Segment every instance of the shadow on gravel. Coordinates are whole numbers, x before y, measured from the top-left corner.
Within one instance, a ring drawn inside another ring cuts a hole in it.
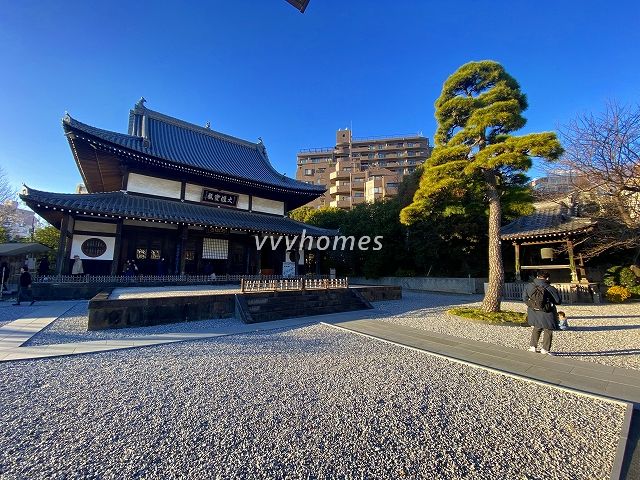
[[[622,350],[596,351],[574,352],[554,352],[556,356],[560,357],[561,356],[608,356],[631,355],[640,355],[640,349],[624,349]]]
[[[640,319],[640,315],[589,315],[585,316],[572,316],[571,319],[588,319],[586,320],[593,319]]]
[[[576,331],[606,331],[627,330],[640,329],[640,325],[600,325],[598,326],[580,326],[572,327],[571,330]]]

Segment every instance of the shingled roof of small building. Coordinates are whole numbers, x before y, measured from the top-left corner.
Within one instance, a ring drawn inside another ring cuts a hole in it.
[[[254,143],[192,124],[146,108],[143,99],[130,112],[128,135],[102,129],[83,123],[66,114],[63,120],[64,133],[83,133],[96,139],[147,157],[151,157],[173,164],[222,175],[227,177],[241,179],[286,190],[319,195],[326,191],[323,186],[308,184],[288,177],[276,171],[269,161],[263,142]]]
[[[301,223],[287,217],[191,203],[133,194],[123,191],[87,194],[75,194],[53,193],[36,190],[25,186],[21,198],[31,208],[47,218],[45,211],[81,214],[87,216],[136,220],[189,225],[226,228],[244,231],[291,235],[300,235],[304,230],[308,236],[337,236],[337,231],[324,229]]]
[[[585,232],[591,229],[596,225],[595,221],[589,218],[581,217],[577,216],[575,205],[570,207],[564,203],[557,203],[550,202],[539,205],[535,212],[529,215],[523,216],[518,218],[507,225],[501,228],[501,239],[506,240],[546,237],[556,237],[574,233]]]

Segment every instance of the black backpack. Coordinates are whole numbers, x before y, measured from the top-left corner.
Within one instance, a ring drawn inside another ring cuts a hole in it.
[[[532,293],[528,297],[525,303],[529,307],[536,311],[551,312],[552,310],[550,295],[546,288],[540,285],[536,285]]]

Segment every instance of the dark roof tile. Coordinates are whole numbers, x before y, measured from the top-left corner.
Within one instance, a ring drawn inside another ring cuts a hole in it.
[[[25,187],[25,192],[20,197],[34,210],[41,212],[48,207],[87,214],[127,217],[134,219],[152,220],[163,222],[181,223],[291,235],[301,234],[305,230],[308,236],[336,235],[337,231],[324,229],[295,221],[287,217],[196,204],[133,194],[122,191],[115,192],[84,194],[68,194],[44,192]]]

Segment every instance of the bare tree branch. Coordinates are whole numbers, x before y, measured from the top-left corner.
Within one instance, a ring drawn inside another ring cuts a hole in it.
[[[623,106],[615,102],[609,102],[603,113],[579,115],[559,130],[565,152],[554,172],[572,176],[573,185],[581,203],[585,206],[585,213],[598,221],[598,229],[593,235],[585,240],[585,253],[589,258],[611,250],[640,248],[640,106]]]

